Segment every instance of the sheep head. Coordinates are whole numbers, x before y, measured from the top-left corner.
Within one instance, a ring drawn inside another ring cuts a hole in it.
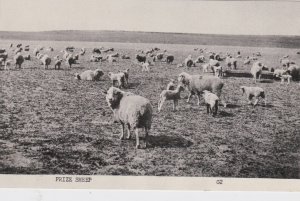
[[[117,108],[119,106],[120,102],[121,98],[122,100],[123,94],[124,92],[119,89],[114,87],[110,87],[106,93],[106,100],[109,106],[113,109]]]
[[[96,80],[100,79],[100,77],[104,75],[103,71],[99,69],[96,69],[94,72],[94,77],[95,75],[94,79]]]

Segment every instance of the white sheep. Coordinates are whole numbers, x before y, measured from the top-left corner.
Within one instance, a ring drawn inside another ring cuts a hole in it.
[[[227,65],[228,68],[230,69],[237,69],[237,60],[234,58],[230,56],[227,56],[225,61]],[[232,67],[233,65],[233,68]]]
[[[205,102],[207,109],[207,114],[211,113],[214,117],[217,113],[218,109],[218,104],[219,100],[218,96],[213,93],[209,92],[211,91],[204,90],[203,93],[204,102]]]
[[[273,73],[273,76],[279,78],[284,74],[287,74],[287,70],[283,69],[275,69]]]
[[[146,71],[149,72],[150,70],[150,63],[148,62],[143,62],[141,63],[142,71]]]
[[[261,78],[262,70],[263,67],[267,67],[259,61],[258,61],[254,63],[250,71],[253,76],[253,79],[256,84],[257,77],[260,81]]]
[[[239,87],[242,89],[244,95],[245,93],[248,100],[248,104],[254,104],[252,105],[256,106],[259,100],[259,98],[262,98],[264,101],[264,105],[266,105],[265,93],[263,89],[260,87],[252,87],[243,86]],[[253,97],[254,99],[254,103],[252,103]]]
[[[207,73],[208,71],[208,67],[209,69],[210,65],[211,64],[207,63],[202,65],[203,71],[203,73]]]
[[[145,128],[145,148],[148,144],[148,137],[152,122],[152,110],[153,112],[152,106],[149,100],[141,96],[131,93],[122,91],[119,89],[114,87],[110,87],[108,91],[103,93],[107,94],[106,95],[106,100],[109,106],[112,110],[114,115],[115,120],[121,123],[122,127],[122,131],[120,139],[124,139],[125,125],[128,127],[127,138],[128,140],[131,137],[130,130],[131,129],[135,130],[136,138],[136,149],[140,148],[139,135],[139,128]]]
[[[176,88],[175,90],[163,90],[160,95],[160,99],[158,105],[158,112],[160,112],[164,102],[167,100],[173,100],[173,111],[175,111],[178,104],[178,100],[181,99],[180,95],[181,91],[184,91],[184,89],[183,85],[179,84]]]
[[[116,81],[118,82],[118,86],[119,88],[123,87],[124,89],[125,81],[125,73],[123,72],[115,73],[109,72],[108,75],[112,82],[112,86],[114,86],[114,82]]]
[[[120,73],[124,73],[124,83],[127,88],[129,85],[129,69],[125,69],[127,70],[121,71],[119,70]]]
[[[220,78],[213,76],[192,75],[191,75],[185,72],[182,73],[180,73],[178,77],[178,81],[183,84],[189,92],[187,102],[189,102],[192,95],[196,95],[198,99],[198,105],[200,105],[200,93],[206,90],[210,91],[215,94],[219,97],[221,97],[222,87],[223,89],[224,84]],[[226,103],[223,96],[223,100],[222,98],[221,101],[224,107],[226,107]]]
[[[81,73],[82,74],[75,73],[75,78],[79,80],[94,81],[99,81],[102,76],[104,75],[103,71],[101,69],[97,69],[93,71],[91,70],[87,70]]]
[[[12,62],[13,61],[9,59],[5,61],[4,64],[4,70],[10,70],[9,67],[11,66]]]

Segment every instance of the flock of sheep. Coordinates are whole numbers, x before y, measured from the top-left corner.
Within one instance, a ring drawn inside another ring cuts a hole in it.
[[[173,110],[175,110],[181,97],[181,92],[188,91],[187,103],[191,98],[194,94],[198,100],[198,105],[200,105],[200,97],[202,96],[206,105],[207,113],[211,113],[213,116],[217,115],[219,103],[226,107],[225,97],[222,91],[225,84],[221,78],[231,71],[238,70],[237,61],[243,58],[242,57],[239,50],[235,56],[228,53],[224,56],[220,53],[206,52],[207,56],[204,55],[206,49],[202,49],[196,48],[195,51],[200,52],[200,56],[195,59],[190,55],[177,65],[178,68],[185,67],[188,69],[201,63],[203,74],[190,74],[186,72],[180,73],[177,78],[177,84],[173,78],[166,87],[160,94],[158,104],[158,112],[160,112],[165,101],[173,101]],[[147,138],[151,127],[153,112],[152,104],[147,98],[128,92],[121,90],[121,88],[129,88],[129,69],[116,72],[107,72],[107,76],[111,79],[111,86],[108,90],[102,91],[106,98],[107,103],[113,112],[114,117],[116,121],[121,123],[122,127],[121,139],[124,139],[125,126],[127,129],[127,139],[131,138],[130,130],[134,130],[136,137],[136,148],[140,148],[139,135],[139,129],[143,128],[146,134],[145,141],[145,146],[147,146]],[[262,56],[258,51],[251,56],[247,56],[243,61],[244,65],[248,65],[253,62],[251,69],[249,70],[253,77],[254,83],[260,78],[264,71],[271,72],[275,78],[280,78],[283,83],[286,79],[290,83],[291,79],[296,80],[300,78],[300,67],[290,60],[288,56],[284,56],[280,61],[282,69],[267,68],[258,58]],[[67,47],[61,51],[62,58],[58,55],[52,58],[43,52],[53,51],[53,47],[36,47],[33,51],[33,56],[43,65],[45,70],[48,69],[54,59],[54,69],[60,70],[63,60],[69,68],[77,63],[80,57],[86,55],[86,49],[81,47],[80,52],[74,54],[75,47]],[[150,66],[154,66],[156,62],[165,62],[171,65],[175,59],[174,55],[167,53],[167,50],[161,51],[156,47],[148,50],[137,50],[138,54],[135,55],[134,62],[141,66],[142,71],[151,71]],[[18,44],[14,50],[12,43],[9,48],[13,54],[13,59],[8,59],[8,52],[4,49],[0,49],[0,67],[4,65],[4,70],[10,70],[11,63],[15,63],[15,68],[21,69],[24,61],[32,59],[29,54],[23,54],[22,44]],[[110,63],[117,62],[117,58],[126,59],[132,59],[127,55],[121,55],[118,53],[113,53],[115,48],[93,48],[89,62],[104,62],[106,61]],[[249,104],[257,105],[261,98],[266,105],[264,89],[260,87],[240,86],[240,88],[247,98]],[[106,74],[100,69],[88,70],[75,74],[75,79],[91,81],[98,81]],[[24,46],[24,52],[29,52],[29,46]],[[107,53],[104,57],[103,53]],[[119,83],[116,86],[115,82]]]

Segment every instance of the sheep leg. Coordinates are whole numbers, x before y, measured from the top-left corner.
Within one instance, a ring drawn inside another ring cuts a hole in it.
[[[192,92],[190,92],[190,95],[189,93],[188,98],[186,102],[189,103],[190,99],[192,95]]]
[[[256,106],[259,100],[260,99],[256,98],[253,105]]]
[[[148,144],[148,143],[149,129],[145,127],[145,148],[147,148]]]
[[[139,149],[140,147],[139,139],[138,128],[135,129],[136,139],[136,149]]]
[[[196,95],[198,100],[197,105],[200,105],[200,94],[198,92]]]
[[[210,108],[209,104],[206,104],[207,110],[207,114],[209,114],[210,109],[208,108]]]
[[[124,123],[121,123],[122,127],[122,130],[120,138],[122,141],[124,138],[124,133],[125,127]]]
[[[162,107],[165,100],[165,98],[161,98],[163,99],[160,99],[158,109],[159,113],[160,112]]]
[[[127,136],[126,139],[130,139],[131,137],[130,129],[130,125],[128,124]]]

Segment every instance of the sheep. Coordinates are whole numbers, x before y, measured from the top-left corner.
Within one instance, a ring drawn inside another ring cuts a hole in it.
[[[248,100],[248,104],[253,104],[253,106],[256,106],[259,100],[259,98],[262,98],[264,101],[264,105],[266,105],[265,93],[263,89],[260,87],[252,87],[242,86],[241,85],[240,90],[241,88],[244,95],[245,93]],[[252,99],[254,98],[255,99],[254,103],[252,103]]]
[[[76,59],[75,61],[74,59],[71,54],[70,56],[66,58],[66,64],[69,65],[69,68],[73,67],[71,66],[76,63]]]
[[[117,62],[117,60],[113,57],[110,55],[107,57],[108,62],[110,63]]]
[[[121,123],[122,127],[122,130],[120,138],[121,140],[124,139],[124,135],[125,125],[127,125],[128,129],[127,135],[127,139],[130,139],[131,135],[130,134],[130,129],[135,130],[136,138],[136,148],[138,149],[140,148],[139,135],[138,128],[145,128],[145,147],[149,146],[148,145],[148,137],[152,122],[152,110],[153,112],[152,106],[149,100],[141,96],[132,93],[126,92],[114,87],[110,87],[108,91],[103,93],[106,94],[106,100],[109,106],[113,112],[115,120]]]
[[[121,58],[124,59],[130,59],[130,56],[126,55],[122,55]]]
[[[173,100],[173,111],[175,111],[178,104],[178,100],[181,99],[180,94],[184,89],[183,85],[179,84],[176,88],[175,90],[164,90],[161,92],[159,101],[158,106],[158,112],[160,112],[163,105],[166,100]]]
[[[203,73],[207,73],[208,71],[208,67],[209,69],[210,65],[211,64],[207,63],[202,65],[203,71]]]
[[[219,61],[214,59],[210,59],[209,61],[209,65],[212,67],[213,66],[219,66],[220,64],[220,62]]]
[[[75,76],[76,79],[80,80],[95,81],[99,81],[102,76],[104,75],[103,71],[100,69],[96,69],[95,71],[89,70],[87,70],[83,72],[80,74],[76,73]]]
[[[114,82],[116,81],[118,82],[118,86],[119,88],[123,87],[124,89],[125,79],[125,73],[123,72],[115,73],[109,72],[108,75],[110,78],[112,82],[112,86],[114,86]]]
[[[102,51],[106,53],[110,51],[114,51],[114,48],[109,48],[105,50]]]
[[[57,68],[59,71],[62,61],[64,60],[60,59],[57,59],[54,64],[55,71]]]
[[[189,102],[192,95],[196,95],[198,99],[198,103],[196,104],[200,105],[200,93],[205,90],[211,91],[211,92],[215,94],[219,97],[221,97],[222,87],[223,89],[224,84],[220,78],[212,76],[211,76],[191,75],[185,72],[178,74],[178,81],[184,85],[189,92],[188,98],[186,102]],[[226,107],[226,103],[224,99],[224,97],[221,101],[224,107]]]
[[[102,56],[92,55],[91,54],[90,61],[93,62],[98,62],[102,60],[104,58]]]
[[[111,57],[115,57],[118,58],[120,56],[119,53],[116,53],[108,55]]]
[[[167,55],[166,57],[166,61],[168,64],[172,64],[174,60],[174,56],[172,55]]]
[[[98,48],[94,48],[92,52],[92,53],[96,53],[101,54],[101,50]]]
[[[66,51],[73,52],[75,48],[73,46],[69,46],[65,48]]]
[[[281,58],[283,59],[280,59],[280,64],[284,67],[288,68],[290,65],[291,64],[289,59],[285,58]]]
[[[166,88],[168,90],[174,90],[175,88],[175,80],[173,79],[171,79]]]
[[[204,90],[203,93],[204,102],[205,102],[207,109],[207,114],[211,113],[214,117],[217,113],[218,109],[218,104],[219,100],[218,96],[213,93],[209,92],[211,91]]]
[[[263,64],[259,61],[258,61],[254,63],[250,71],[253,76],[253,79],[256,84],[257,77],[259,80],[261,79],[262,69],[265,65]]]
[[[48,70],[48,66],[49,66],[51,62],[51,58],[47,55],[44,55],[41,59],[42,64],[44,65],[44,69],[46,69],[47,68]]]
[[[280,76],[287,73],[287,70],[281,69],[275,69],[273,73],[273,77],[281,78],[279,77],[282,77]]]
[[[249,57],[250,56],[247,56],[243,63],[245,64],[243,65],[249,65],[251,61]]]
[[[30,54],[28,54],[24,56],[24,59],[27,60],[31,60]]]
[[[54,51],[54,48],[50,47],[49,47],[45,50],[48,51]]]
[[[299,80],[300,78],[300,67],[298,65],[294,65],[294,64],[288,67],[290,68],[287,69],[287,73],[289,73],[292,77],[293,80]]]
[[[23,48],[20,47],[14,50],[14,54],[17,54],[22,52]]]
[[[69,53],[65,50],[62,50],[62,53],[65,53],[63,55],[63,59],[67,60],[68,58],[73,57],[73,55]]]
[[[184,63],[186,67],[190,67],[195,66],[195,64],[190,55],[184,60]]]
[[[232,56],[227,56],[225,61],[227,65],[228,69],[229,67],[231,70],[233,65],[233,69],[237,69],[237,60],[236,59],[231,57]]]
[[[22,64],[24,61],[24,57],[19,53],[17,54],[13,57],[15,64],[16,69],[17,67],[18,65],[20,70],[22,65]]]
[[[0,58],[3,59],[4,62],[8,57],[8,53],[6,52],[2,52],[4,53],[0,53]]]
[[[146,71],[149,72],[150,70],[150,63],[148,62],[142,62],[141,65],[142,67],[142,71]]]
[[[222,66],[214,66],[213,69],[216,77],[223,77],[223,70]]]
[[[281,84],[283,84],[286,79],[287,81],[287,83],[290,84],[290,79],[291,81],[292,76],[288,74],[285,74],[281,75],[280,79],[281,77]]]
[[[200,57],[199,55],[195,61],[195,63],[204,63],[205,62],[205,58],[204,55],[200,55]]]
[[[164,53],[158,53],[154,56],[153,61],[161,61],[163,59],[164,55]]]
[[[185,67],[184,66],[184,64],[180,63],[178,65],[177,63],[177,68]]]
[[[138,62],[146,62],[146,56],[137,54],[136,53],[135,58],[136,58]]]
[[[8,59],[10,60],[6,60],[4,63],[4,70],[9,70],[10,65],[11,67],[12,60]]]
[[[0,54],[3,53],[7,52],[6,51],[5,49],[0,48]]]

